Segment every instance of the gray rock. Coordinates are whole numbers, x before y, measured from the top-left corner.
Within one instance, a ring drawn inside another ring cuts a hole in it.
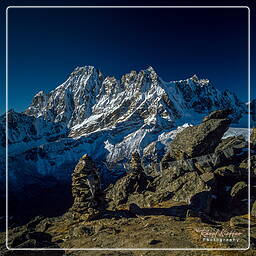
[[[223,135],[227,130],[229,126],[231,121],[227,118],[227,113],[223,110],[221,117],[224,117],[221,119],[216,119],[206,118],[204,122],[197,126],[188,127],[179,133],[177,135],[170,145],[171,152],[171,156],[178,160],[182,159],[186,159],[200,156],[208,154],[213,152],[219,143]]]
[[[256,202],[255,200],[252,204],[251,215],[255,217],[256,217]]]
[[[251,155],[250,158],[250,173],[251,177],[255,178],[256,176],[256,155]],[[245,159],[241,162],[239,166],[241,174],[244,176],[248,176],[248,169],[249,171],[248,164],[248,158]]]

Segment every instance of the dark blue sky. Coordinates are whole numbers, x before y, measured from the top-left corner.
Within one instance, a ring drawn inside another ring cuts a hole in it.
[[[185,79],[195,74],[202,78],[208,78],[219,90],[228,89],[238,94],[239,98],[243,101],[247,101],[247,19],[248,9],[242,9],[105,9],[25,9],[9,9],[9,108],[13,108],[17,111],[23,111],[30,103],[34,94],[41,90],[48,92],[56,87],[65,80],[76,66],[92,65],[100,69],[104,75],[113,75],[118,77],[132,70],[146,69],[150,64],[165,81]],[[5,111],[4,106],[1,105],[1,114]]]

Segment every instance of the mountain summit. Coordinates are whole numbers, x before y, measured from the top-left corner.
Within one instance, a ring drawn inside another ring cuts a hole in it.
[[[214,88],[207,79],[200,79],[195,75],[188,79],[174,82],[164,82],[151,66],[146,69],[139,72],[133,71],[124,75],[118,80],[114,77],[103,77],[102,73],[92,66],[76,67],[65,82],[49,93],[46,94],[42,91],[35,95],[30,106],[24,113],[30,116],[39,117],[55,123],[60,123],[65,127],[71,128],[71,135],[81,135],[95,130],[95,124],[101,129],[121,124],[124,122],[136,122],[143,126],[143,124],[150,124],[160,125],[164,128],[175,127],[175,122],[189,113],[192,115],[193,112],[205,114],[216,109],[230,108],[234,110],[234,118],[238,119],[245,110],[244,104],[239,101],[236,96],[228,91],[221,92]]]

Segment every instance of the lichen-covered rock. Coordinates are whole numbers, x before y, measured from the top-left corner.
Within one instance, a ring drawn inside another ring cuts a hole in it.
[[[251,155],[250,158],[250,173],[251,177],[256,177],[256,155]],[[245,159],[240,163],[239,168],[241,169],[241,173],[246,176],[248,176],[248,169],[249,171],[248,164],[248,158]]]
[[[247,151],[248,144],[245,140],[243,136],[232,136],[234,137],[229,137],[225,139],[222,139],[218,146],[216,148],[213,156],[214,160],[214,166],[218,166],[225,165],[235,162],[239,162],[241,161],[248,156],[248,149]]]
[[[79,161],[74,170],[72,177],[72,194],[74,201],[72,206],[70,212],[81,214],[84,216],[89,215],[87,219],[92,218],[98,215],[100,210],[104,207],[104,199],[103,194],[101,190],[100,178],[97,167],[90,157],[86,153]]]
[[[213,184],[209,181],[213,179],[213,176],[207,179],[207,177],[200,177],[196,171],[184,171],[183,169],[175,168],[170,168],[163,171],[162,175],[156,178],[153,183],[156,190],[155,193],[161,202],[170,199],[179,202],[186,202],[187,204],[191,204],[193,209],[199,211],[204,211],[205,213],[209,213],[211,198],[211,186],[206,184]],[[200,200],[196,200],[194,199],[200,196]]]
[[[231,121],[227,117],[229,112],[225,111],[219,111],[217,117],[221,115],[221,119],[216,119],[208,118],[212,115],[214,115],[214,111],[210,116],[206,117],[204,121],[199,125],[185,128],[184,130],[177,134],[177,135],[173,141],[170,146],[171,154],[174,158],[178,160],[182,159],[186,159],[200,156],[208,154],[213,152],[220,141],[223,135],[227,130],[229,126]]]

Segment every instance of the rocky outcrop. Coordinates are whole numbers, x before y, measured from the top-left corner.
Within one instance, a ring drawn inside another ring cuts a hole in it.
[[[86,153],[79,161],[74,170],[72,177],[72,193],[74,201],[72,206],[70,212],[77,216],[79,214],[85,216],[88,214],[88,218],[94,218],[99,214],[100,210],[104,208],[104,201],[103,194],[101,190],[100,178],[97,167],[90,157]]]
[[[149,183],[149,177],[145,177],[144,170],[141,165],[141,161],[138,152],[133,152],[130,167],[131,172],[126,175],[109,188],[107,193],[108,197],[112,203],[116,207],[120,205],[136,203],[139,207],[148,207],[157,203],[169,200],[186,203],[189,207],[190,212],[188,216],[193,212],[193,215],[198,214],[218,216],[226,209],[226,214],[235,214],[244,213],[247,205],[246,196],[247,187],[246,183],[248,172],[247,168],[248,148],[247,141],[241,136],[235,136],[222,139],[223,135],[228,128],[230,123],[229,115],[231,114],[231,110],[221,110],[212,112],[209,116],[205,117],[200,125],[192,127],[188,126],[178,134],[169,146],[170,150],[164,157],[159,165],[158,171],[153,174]]]
[[[208,154],[213,152],[220,141],[223,135],[227,130],[231,122],[228,118],[229,111],[224,110],[222,111],[214,112],[210,115],[204,119],[204,120],[200,125],[196,126],[188,127],[179,133],[177,135],[173,141],[170,146],[171,155],[174,159],[178,160],[191,158],[200,156]],[[221,119],[217,119],[217,117],[221,117]]]

